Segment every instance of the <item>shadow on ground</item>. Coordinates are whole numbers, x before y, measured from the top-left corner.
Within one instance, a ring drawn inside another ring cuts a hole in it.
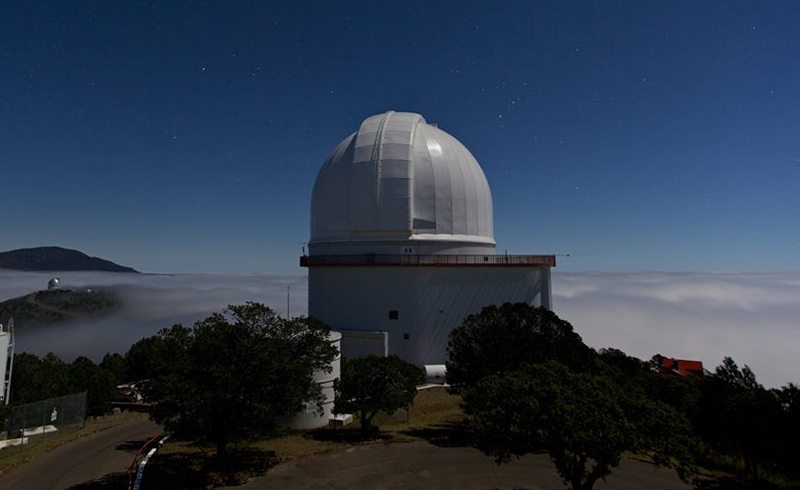
[[[211,453],[176,453],[159,455],[148,468],[144,478],[147,490],[156,489],[203,488],[208,486],[237,485],[243,484],[251,477],[264,475],[269,468],[277,464],[279,460],[274,451],[270,451],[254,448],[239,448],[231,450],[225,458],[221,460]]]
[[[70,490],[97,490],[124,489],[128,488],[129,478],[127,472],[114,472],[106,475],[100,478],[86,482],[70,487]],[[129,440],[119,444],[114,448],[119,451],[126,451],[132,453],[131,459],[133,460],[134,454],[147,443],[149,439],[139,439],[135,440]]]
[[[141,439],[137,440],[132,440],[126,441],[117,445],[114,449],[121,451],[130,451],[135,453],[147,443],[151,439]]]
[[[279,462],[275,452],[252,448],[242,448],[232,449],[224,460],[219,460],[211,452],[200,452],[157,454],[147,466],[142,482],[142,487],[148,490],[165,490],[190,489],[243,484],[251,477],[264,475],[268,469]],[[112,473],[101,478],[74,486],[69,490],[98,490],[125,489],[129,486],[127,473]]]
[[[109,490],[126,489],[128,486],[128,475],[125,473],[111,473],[101,478],[70,487],[70,490]]]
[[[425,440],[431,444],[440,447],[468,447],[472,446],[472,438],[471,434],[463,422],[448,422],[434,425],[430,427],[404,430],[401,434]]]
[[[386,441],[392,438],[391,434],[383,433],[377,430],[366,433],[359,429],[353,428],[321,428],[315,430],[309,434],[309,437],[319,441],[326,441],[349,444],[356,444],[380,441]]]
[[[731,477],[720,477],[713,479],[704,479],[694,482],[693,486],[697,490],[779,490],[783,488],[792,488],[778,486],[763,480],[744,480]]]

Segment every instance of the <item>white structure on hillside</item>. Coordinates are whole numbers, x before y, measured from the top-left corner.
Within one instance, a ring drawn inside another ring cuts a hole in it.
[[[6,326],[0,325],[0,383],[3,383],[0,387],[0,403],[9,404],[9,398],[12,372],[13,370],[14,348],[14,321],[11,317]]]
[[[514,301],[551,307],[550,268],[556,265],[554,255],[495,255],[491,190],[481,167],[466,147],[447,133],[430,124],[419,114],[390,112],[367,118],[356,132],[344,139],[330,154],[319,172],[312,195],[310,255],[301,257],[301,265],[309,268],[309,314],[342,333],[343,356],[351,357],[368,353],[395,354],[418,365],[441,364],[445,362],[448,333],[470,314],[479,312],[484,306]]]

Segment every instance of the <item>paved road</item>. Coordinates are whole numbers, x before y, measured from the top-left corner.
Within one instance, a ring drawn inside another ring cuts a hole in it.
[[[130,420],[116,426],[80,438],[46,453],[35,456],[31,460],[0,477],[0,488],[27,490],[50,490],[63,489],[105,476],[110,473],[126,471],[138,449],[139,442],[160,433],[160,427],[149,420],[146,414],[131,414]]]
[[[256,478],[240,489],[246,490],[269,489],[366,489],[370,488],[391,489],[485,489],[524,488],[534,490],[561,490],[565,488],[558,478],[554,468],[546,455],[529,456],[499,467],[475,449],[459,447],[443,448],[421,441],[416,442],[360,446],[345,451],[301,459],[280,465],[270,470],[264,477]],[[606,489],[690,490],[690,486],[682,483],[673,471],[632,460],[626,459],[618,470],[609,477],[607,485],[600,481],[595,488]]]

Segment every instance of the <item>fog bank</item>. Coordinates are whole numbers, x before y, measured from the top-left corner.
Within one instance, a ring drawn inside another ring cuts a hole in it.
[[[614,347],[646,360],[656,353],[675,357],[701,360],[711,370],[728,354],[740,364],[750,364],[761,382],[768,386],[778,386],[791,381],[800,383],[800,360],[796,347],[800,342],[800,273],[624,273],[553,273],[553,296],[555,312],[570,322],[587,343],[595,348]],[[66,286],[113,286],[122,296],[124,306],[117,312],[103,319],[52,325],[36,332],[20,333],[16,352],[26,351],[41,354],[52,351],[67,360],[83,354],[98,359],[107,351],[124,353],[134,341],[176,323],[190,324],[228,305],[252,301],[264,302],[283,315],[287,307],[287,286],[291,291],[290,311],[293,316],[307,313],[307,278],[298,276],[194,274],[159,275],[77,272],[43,273],[0,270],[0,301],[23,295],[45,287],[48,279],[59,275]]]
[[[707,369],[713,370],[725,356],[732,356],[739,365],[748,364],[755,372],[759,381],[768,386],[778,386],[791,381],[800,383],[800,359],[797,354],[800,341],[800,273],[640,273],[620,274],[598,273],[554,273],[553,307],[559,315],[571,322],[586,343],[596,348],[614,347],[646,360],[656,353],[672,357],[701,360]]]
[[[41,355],[51,351],[68,361],[83,354],[97,360],[106,352],[126,352],[132,343],[161,329],[179,323],[190,325],[229,305],[253,301],[264,303],[285,316],[287,309],[287,291],[291,300],[290,312],[293,317],[307,312],[307,278],[294,276],[259,275],[186,274],[172,275],[128,274],[100,272],[69,272],[47,273],[0,270],[0,301],[20,296],[44,288],[51,277],[60,276],[64,287],[104,286],[113,288],[118,294],[122,303],[121,307],[110,315],[95,319],[53,324],[27,331],[18,328],[16,352],[26,351]]]

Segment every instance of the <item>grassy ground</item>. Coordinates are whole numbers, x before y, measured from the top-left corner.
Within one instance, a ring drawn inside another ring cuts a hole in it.
[[[65,432],[31,437],[28,445],[8,448],[0,450],[0,474],[1,474],[39,454],[46,452],[74,440],[99,431],[105,430],[128,421],[133,417],[143,417],[142,413],[124,412],[123,413],[89,419],[83,428]],[[45,437],[41,440],[37,440],[36,437]]]
[[[408,412],[401,410],[392,415],[378,414],[375,422],[383,431],[398,432],[420,428],[436,426],[444,424],[460,422],[463,418],[463,414],[460,408],[460,397],[447,393],[446,389],[437,387],[419,391],[414,404]]]
[[[407,412],[403,410],[391,415],[379,414],[375,421],[382,431],[377,439],[364,440],[357,420],[343,429],[321,429],[310,431],[294,431],[271,439],[252,441],[231,448],[229,456],[225,461],[216,460],[214,448],[180,441],[169,441],[159,452],[158,456],[150,463],[145,477],[148,488],[201,488],[209,486],[234,485],[243,483],[251,476],[263,475],[269,467],[284,461],[350,448],[358,444],[378,444],[407,441],[427,436],[427,431],[462,420],[458,397],[449,395],[442,387],[419,391],[413,407]],[[18,448],[10,448],[0,451],[0,473],[29,459],[34,456],[86,435],[110,428],[144,414],[127,412],[88,421],[84,428],[67,433],[59,433],[37,443]],[[78,487],[82,490],[104,490],[119,487],[128,480],[124,473],[116,473]]]
[[[429,431],[455,423],[463,419],[459,406],[459,398],[449,394],[442,387],[419,391],[413,406],[408,412],[401,410],[391,415],[379,414],[374,422],[382,429],[378,439],[364,440],[357,421],[342,429],[321,429],[310,431],[296,431],[274,438],[246,443],[232,448],[230,456],[225,462],[216,461],[214,448],[177,441],[167,443],[160,451],[158,456],[148,468],[147,476],[149,488],[168,488],[176,484],[193,487],[241,484],[252,476],[263,475],[272,465],[295,459],[345,449],[357,444],[366,444],[402,442],[425,436]]]
[[[419,391],[414,404],[409,411],[401,410],[394,414],[379,414],[374,422],[380,427],[381,432],[375,439],[363,439],[357,419],[346,428],[290,432],[275,438],[253,441],[232,447],[228,458],[224,461],[216,460],[214,448],[177,441],[169,441],[150,464],[145,477],[147,488],[203,488],[211,486],[234,485],[245,483],[248,478],[265,474],[268,469],[278,463],[350,448],[356,445],[400,443],[422,439],[439,446],[469,446],[468,434],[459,426],[464,418],[460,405],[460,398],[447,393],[442,387]],[[27,460],[35,455],[89,434],[110,428],[144,414],[124,413],[89,421],[83,429],[53,436],[40,443],[21,448],[13,448],[0,451],[0,473]],[[763,487],[745,482],[737,481],[725,473],[704,472],[705,480],[697,487],[706,490],[742,490]],[[117,488],[128,481],[121,472],[79,488],[83,490],[102,490]],[[791,485],[766,485],[769,489],[796,488]]]

